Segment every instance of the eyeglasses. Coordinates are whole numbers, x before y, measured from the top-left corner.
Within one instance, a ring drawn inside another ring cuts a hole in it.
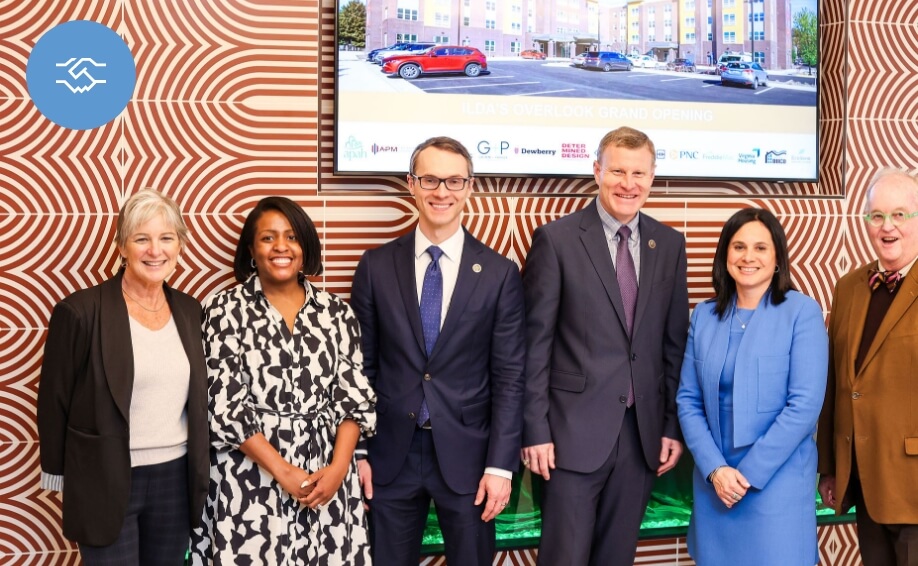
[[[888,214],[878,211],[872,211],[863,215],[865,221],[874,227],[882,227],[887,220],[895,227],[899,227],[913,217],[918,216],[918,212],[910,213],[903,210],[895,210]]]
[[[426,175],[424,176],[411,175],[418,183],[423,190],[437,190],[442,182],[449,191],[460,191],[465,189],[471,178],[454,177],[443,179],[433,176]]]

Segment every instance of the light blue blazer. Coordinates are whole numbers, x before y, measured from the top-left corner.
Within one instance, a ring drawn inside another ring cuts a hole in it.
[[[750,319],[737,353],[733,397],[734,447],[751,446],[737,468],[755,488],[762,490],[803,441],[814,434],[824,397],[828,364],[828,340],[821,309],[813,299],[796,291],[790,291],[781,305],[771,305],[771,294],[766,293]],[[711,300],[697,306],[693,313],[677,398],[679,418],[685,441],[702,476],[706,477],[718,466],[727,465],[723,455],[719,417],[719,381],[726,359],[733,306],[721,321],[714,312],[715,301]]]

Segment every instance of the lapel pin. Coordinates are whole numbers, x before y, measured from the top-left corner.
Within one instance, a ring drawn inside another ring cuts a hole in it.
[[[479,273],[483,270],[482,269],[481,265],[476,263],[477,264],[473,264],[472,269],[475,273]]]
[[[656,244],[655,240],[651,239],[648,242],[648,247],[651,249],[655,249],[656,245]]]

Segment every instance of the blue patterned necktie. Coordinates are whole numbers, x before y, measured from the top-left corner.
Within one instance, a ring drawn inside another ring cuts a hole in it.
[[[618,231],[619,240],[617,245],[616,264],[615,268],[618,284],[620,288],[625,313],[626,327],[630,338],[632,333],[634,313],[638,291],[638,286],[635,265],[629,247],[629,239],[632,231],[628,226],[622,225]],[[634,402],[633,384],[629,384],[629,391],[626,406],[631,407]]]
[[[420,313],[426,352],[429,358],[433,350],[439,335],[442,312],[443,284],[443,278],[438,261],[444,252],[437,246],[430,246],[427,250],[432,259],[426,270],[423,282],[420,304]],[[418,413],[417,422],[418,426],[423,426],[429,419],[429,412],[425,397]]]

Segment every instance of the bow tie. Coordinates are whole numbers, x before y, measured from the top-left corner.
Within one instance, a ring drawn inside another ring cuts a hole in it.
[[[874,269],[870,269],[868,282],[871,290],[876,290],[881,284],[885,284],[889,292],[891,293],[895,290],[896,286],[901,280],[902,276],[899,271],[881,271]]]

